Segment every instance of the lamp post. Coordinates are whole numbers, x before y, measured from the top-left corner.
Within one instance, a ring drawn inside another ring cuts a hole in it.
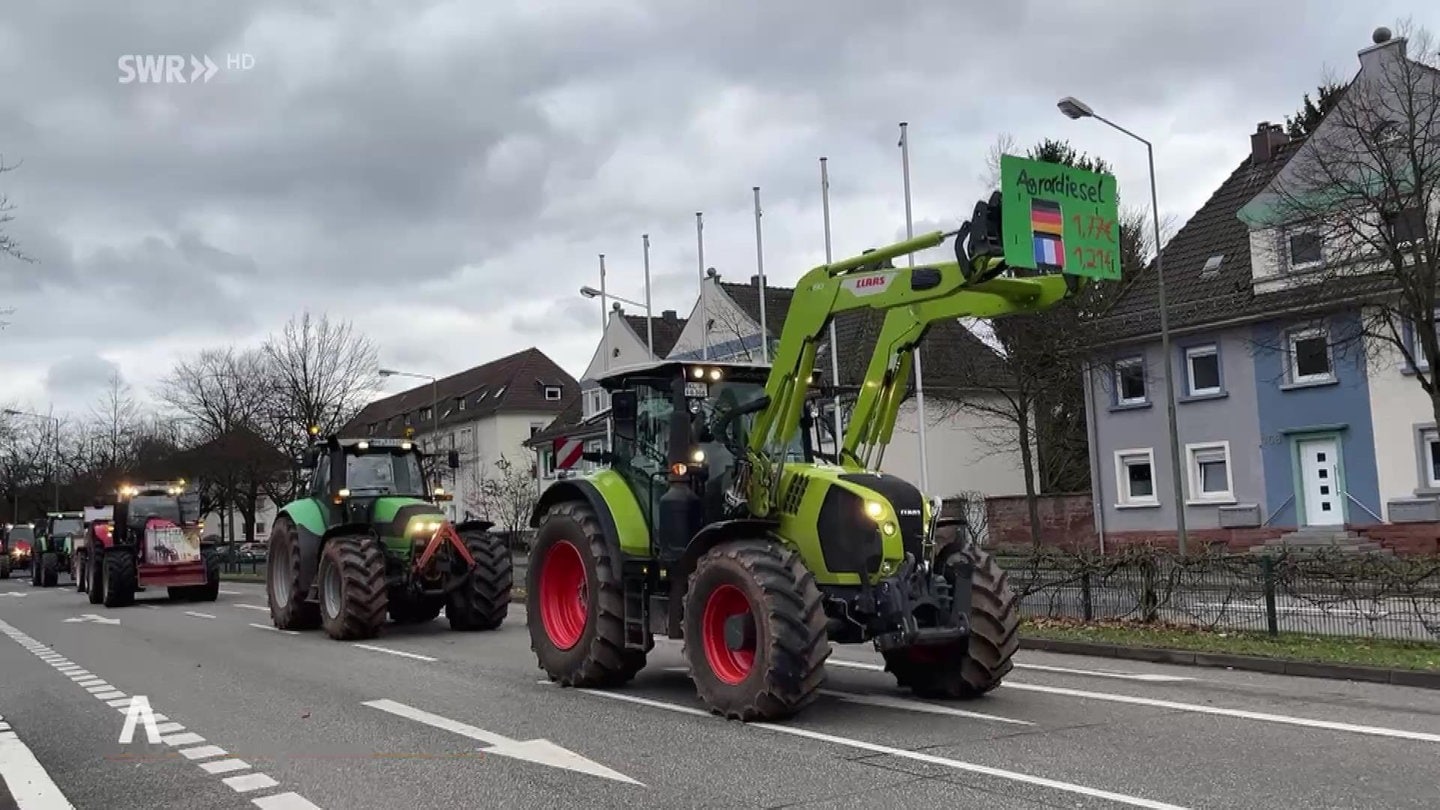
[[[649,304],[641,303],[610,293],[601,291],[589,286],[583,286],[579,291],[582,296],[588,298],[602,297],[633,306],[646,311],[647,325],[651,318],[651,309]],[[653,331],[647,330],[648,347],[651,359],[655,359],[653,339]]]
[[[54,489],[54,510],[58,512],[60,507],[58,468],[59,456],[59,437],[60,421],[58,417],[48,415],[26,412],[7,408],[2,412],[7,415],[28,417],[43,420],[51,423],[54,432],[52,437],[50,474],[52,478]],[[18,514],[18,496],[16,509]]]
[[[432,429],[438,447],[439,440],[438,423],[438,381],[436,377],[423,374],[386,369],[380,369],[378,373],[383,377],[399,376],[430,380],[432,387]]]
[[[1157,292],[1166,394],[1166,405],[1176,517],[1178,549],[1182,555],[1186,553],[1187,539],[1185,508],[1181,478],[1182,474],[1176,413],[1174,377],[1167,309],[1165,279],[1161,251],[1161,241],[1153,147],[1150,141],[1095,113],[1092,108],[1074,97],[1067,96],[1058,101],[1057,106],[1063,114],[1072,119],[1092,118],[1144,144],[1147,152],[1153,221],[1153,235],[1156,251],[1155,264],[1157,276]]]

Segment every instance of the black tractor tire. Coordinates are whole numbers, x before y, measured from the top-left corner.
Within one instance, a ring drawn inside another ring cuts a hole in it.
[[[202,552],[202,558],[205,564],[206,574],[206,581],[204,585],[194,587],[191,592],[192,601],[213,602],[218,600],[220,584],[220,561],[218,555],[213,552]]]
[[[0,549],[0,579],[7,579],[10,577],[11,567],[8,555],[4,551],[3,549]]]
[[[970,544],[938,561],[937,570],[962,560],[972,565],[971,635],[969,642],[932,649],[895,650],[885,653],[886,669],[894,674],[900,687],[911,689],[917,696],[935,699],[974,699],[994,690],[1013,668],[1013,657],[1019,646],[1020,611],[1018,598],[1009,587],[1008,576],[991,555],[976,544]]]
[[[77,552],[71,556],[71,576],[77,593],[85,593],[87,589],[88,579],[87,557],[85,553]]]
[[[418,597],[408,596],[400,599],[390,598],[388,605],[388,610],[391,621],[397,624],[406,625],[422,624],[435,620],[445,606],[445,602],[438,598]]]
[[[103,576],[103,603],[106,608],[113,608],[133,605],[137,586],[137,564],[134,552],[128,548],[112,548],[104,555]]]
[[[699,696],[712,713],[744,721],[776,720],[792,716],[814,701],[826,676],[824,664],[830,653],[822,596],[813,576],[797,553],[775,540],[738,540],[720,544],[701,557],[689,579],[684,615],[684,654]],[[749,615],[748,662],[727,647],[723,615]]]
[[[40,558],[44,555],[39,553],[32,553],[29,563],[29,570],[32,587],[40,587],[41,583],[41,565]]]
[[[89,603],[93,605],[103,604],[105,593],[104,564],[105,549],[97,546],[94,553],[88,556],[86,561],[87,567],[87,594]]]
[[[300,584],[301,566],[301,547],[297,529],[288,517],[281,516],[275,520],[268,542],[266,583],[268,604],[273,625],[280,630],[311,630],[321,626],[320,606],[316,603],[307,601],[308,588]]]
[[[43,588],[57,587],[59,572],[59,563],[58,554],[54,552],[45,552],[40,555],[39,568],[39,585]]]
[[[539,665],[551,680],[567,687],[613,687],[629,682],[645,664],[646,651],[625,648],[624,627],[624,593],[619,560],[613,560],[597,515],[588,502],[576,500],[553,504],[541,519],[529,559],[526,595],[526,622]],[[571,590],[579,611],[573,612],[566,608]]]
[[[495,630],[501,626],[508,612],[513,584],[513,561],[506,538],[480,529],[468,529],[458,534],[476,564],[473,573],[463,585],[449,594],[446,606],[446,613],[451,629],[457,631]],[[458,553],[452,553],[454,565],[463,570],[464,562]]]
[[[337,640],[357,640],[373,638],[378,635],[386,620],[388,601],[384,554],[378,541],[367,535],[342,535],[330,539],[322,551],[317,577],[319,582],[321,623],[328,636]]]

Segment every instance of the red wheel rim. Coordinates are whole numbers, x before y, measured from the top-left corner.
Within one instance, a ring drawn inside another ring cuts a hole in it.
[[[541,566],[538,599],[542,622],[550,641],[559,649],[568,650],[577,644],[585,628],[588,610],[585,566],[578,550],[571,542],[562,540],[554,544],[547,552]]]
[[[704,651],[711,671],[724,683],[732,685],[741,683],[750,673],[754,665],[755,651],[753,638],[743,649],[731,650],[726,642],[726,622],[732,616],[751,614],[751,607],[744,593],[734,585],[722,584],[711,592],[706,602],[702,617],[702,635]]]

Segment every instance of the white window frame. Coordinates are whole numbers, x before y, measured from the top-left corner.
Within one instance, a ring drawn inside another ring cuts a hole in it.
[[[1145,360],[1143,356],[1138,356],[1117,360],[1114,365],[1114,383],[1116,395],[1116,405],[1133,405],[1148,403],[1148,379],[1146,373]],[[1121,369],[1129,367],[1140,367],[1143,391],[1139,398],[1125,398],[1121,375]]]
[[[1115,451],[1115,465],[1117,488],[1117,508],[1156,507],[1160,505],[1158,496],[1159,488],[1153,448],[1132,448]],[[1142,461],[1151,468],[1152,492],[1150,496],[1135,497],[1130,494],[1128,469],[1132,464]]]
[[[545,386],[544,391],[544,397],[546,401],[560,401],[563,397],[563,392],[561,387],[557,386]],[[554,396],[551,395],[553,391]]]
[[[1287,356],[1290,372],[1291,382],[1299,384],[1325,382],[1331,382],[1336,380],[1333,354],[1330,347],[1328,330],[1323,327],[1313,327],[1290,332],[1287,337]],[[1329,370],[1325,374],[1311,375],[1302,375],[1298,370],[1297,343],[1302,340],[1317,338],[1324,340],[1327,360]]]
[[[1436,477],[1432,460],[1432,446],[1440,443],[1440,431],[1430,428],[1421,431],[1419,450],[1422,454],[1420,461],[1424,471],[1423,486],[1427,489],[1440,489],[1440,478]]]
[[[1187,474],[1189,489],[1188,503],[1235,503],[1233,476],[1234,468],[1228,441],[1186,444]],[[1220,460],[1224,462],[1226,474],[1226,489],[1222,492],[1204,492],[1201,461]]]
[[[1223,372],[1220,367],[1219,348],[1217,343],[1186,347],[1184,353],[1188,395],[1193,397],[1217,394],[1221,393],[1223,389]],[[1197,358],[1211,356],[1216,357],[1217,385],[1213,387],[1201,389],[1196,387],[1193,360]]]
[[[1323,234],[1313,228],[1301,228],[1286,231],[1284,235],[1284,253],[1287,267],[1292,271],[1302,271],[1323,266],[1325,262],[1325,247]],[[1295,237],[1313,234],[1320,243],[1320,257],[1317,261],[1296,263],[1293,258],[1291,241]]]

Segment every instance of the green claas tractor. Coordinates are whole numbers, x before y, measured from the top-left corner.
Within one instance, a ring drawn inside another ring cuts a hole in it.
[[[900,685],[926,697],[972,698],[993,690],[1010,670],[1018,643],[1019,605],[1005,574],[987,551],[963,539],[938,546],[942,504],[898,476],[877,471],[909,382],[913,351],[933,322],[1041,312],[1081,289],[1082,278],[1006,266],[995,195],[955,234],[932,233],[811,270],[798,281],[771,366],[672,360],[621,370],[598,380],[611,394],[613,448],[594,457],[608,468],[549,486],[536,505],[526,596],[528,629],[541,669],[561,685],[592,688],[624,684],[643,667],[657,635],[681,640],[691,679],[711,712],[746,721],[788,717],[813,702],[821,686],[832,643],[873,643]],[[816,346],[837,314],[865,308],[885,313],[876,346],[845,430],[827,457],[809,399],[814,392]],[[941,245],[954,234],[956,261],[896,269],[892,259]]]
[[[57,585],[60,572],[71,573],[71,558],[74,543],[84,531],[83,512],[53,512],[47,514],[37,533],[34,555],[35,563],[32,567],[32,585],[40,587],[53,587]]]
[[[274,625],[280,629],[313,629],[321,625],[330,637],[343,640],[370,638],[378,635],[388,616],[398,624],[433,621],[443,608],[453,631],[498,629],[507,614],[512,584],[512,559],[505,539],[489,532],[489,521],[466,521],[452,526],[435,502],[450,498],[438,487],[429,492],[422,468],[422,453],[409,439],[332,437],[315,442],[302,461],[312,474],[307,495],[283,507],[269,538],[267,585],[269,607]],[[452,450],[447,459],[452,469],[459,467],[458,454]]]

